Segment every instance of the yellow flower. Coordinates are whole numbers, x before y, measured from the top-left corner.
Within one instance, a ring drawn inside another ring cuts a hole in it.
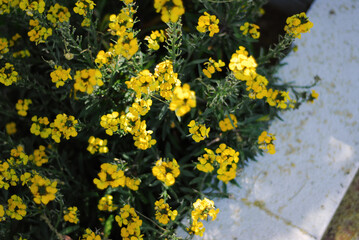
[[[208,36],[213,37],[214,34],[219,32],[219,28],[218,26],[219,20],[215,15],[211,15],[206,12],[204,12],[204,15],[200,16],[198,20],[198,25],[196,28],[198,31],[204,33],[208,31],[210,32]]]
[[[30,155],[29,159],[33,162],[35,163],[35,165],[39,167],[48,162],[48,158],[45,151],[45,146],[41,145],[40,144],[39,149],[34,149],[33,155]]]
[[[28,33],[28,34],[30,41],[34,42],[37,44],[45,42],[45,40],[52,35],[52,28],[46,28],[43,26],[41,26],[38,19],[30,19],[29,23],[30,27],[31,30]]]
[[[125,205],[124,207],[120,209],[119,215],[116,215],[115,219],[120,227],[122,227],[121,230],[121,236],[123,239],[134,240],[141,240],[143,235],[142,236],[140,232],[140,228],[142,225],[142,221],[138,216],[134,208],[131,208],[130,205]]]
[[[8,135],[12,135],[16,133],[17,131],[16,127],[16,123],[15,122],[11,122],[9,123],[8,123],[5,125],[6,131]]]
[[[156,65],[154,75],[155,79],[158,81],[159,87],[160,95],[167,100],[171,100],[171,99],[173,95],[173,88],[179,86],[180,86],[181,82],[178,78],[178,74],[173,71],[173,65],[171,61],[167,60],[164,61]]]
[[[231,130],[235,128],[237,128],[237,121],[238,123],[236,116],[232,114],[229,114],[229,118],[227,115],[225,119],[220,121],[219,124],[219,128],[220,126],[221,131],[225,132]]]
[[[159,43],[162,42],[164,42],[166,38],[166,36],[163,30],[158,31],[157,29],[156,31],[152,31],[150,36],[146,36],[145,39],[148,43],[148,45],[147,45],[149,49],[158,50],[160,47]]]
[[[119,113],[117,112],[112,112],[111,114],[103,115],[101,118],[101,120],[100,125],[104,128],[106,129],[106,133],[111,136],[114,135],[112,134],[118,130],[118,126],[120,122],[119,115]]]
[[[161,20],[164,22],[177,22],[180,16],[182,16],[185,12],[183,5],[182,0],[155,0],[154,3],[154,9],[155,7],[157,13],[161,12]]]
[[[19,78],[18,73],[19,72],[16,72],[13,65],[9,63],[5,63],[5,66],[1,68],[0,69],[0,83],[4,84],[5,86],[9,86],[18,81]],[[1,54],[0,56],[1,58]]]
[[[267,96],[267,89],[266,87],[268,83],[268,80],[263,76],[259,74],[258,73],[254,79],[247,80],[246,83],[247,87],[246,90],[249,91],[249,97],[252,99],[261,99],[266,96]]]
[[[107,153],[108,151],[107,143],[107,139],[104,140],[99,138],[95,138],[94,136],[91,136],[88,141],[89,143],[89,147],[88,145],[87,150],[92,154],[97,153],[95,152],[103,153]]]
[[[101,236],[97,234],[94,233],[91,229],[87,228],[85,231],[85,232],[82,236],[80,240],[101,240]]]
[[[164,200],[165,199],[160,199],[160,200],[155,202],[155,216],[157,220],[161,223],[165,225],[171,220],[174,221],[176,217],[178,214],[177,210],[174,210],[172,211],[169,205],[170,204],[165,203]]]
[[[313,103],[314,100],[318,98],[319,94],[314,90],[313,89],[309,97],[308,101],[311,103]]]
[[[35,175],[31,180],[32,184],[29,188],[34,197],[33,199],[35,203],[40,204],[42,203],[46,205],[51,201],[55,199],[55,195],[57,191],[57,181],[50,181],[49,179],[41,177],[40,175]]]
[[[133,89],[136,93],[136,97],[140,99],[142,94],[148,95],[157,90],[159,86],[158,82],[154,77],[150,71],[146,69],[147,70],[142,70],[136,77],[132,77],[130,80],[125,82],[128,88]]]
[[[202,70],[205,75],[209,78],[213,77],[212,76],[212,74],[214,74],[216,70],[219,72],[220,72],[223,70],[220,68],[225,66],[225,64],[224,62],[220,60],[217,62],[215,61],[211,58],[209,58],[209,62],[205,62],[204,65],[207,65],[205,69]]]
[[[189,112],[192,108],[196,107],[196,101],[195,92],[190,90],[190,88],[189,84],[184,84],[183,87],[179,86],[175,87],[174,92],[173,90],[173,95],[169,108],[171,111],[175,111],[176,114],[179,118]]]
[[[193,208],[194,208],[191,213],[192,223],[190,228],[187,228],[187,232],[188,230],[190,234],[200,235],[198,236],[203,236],[205,229],[203,226],[203,223],[198,220],[207,220],[209,215],[212,219],[212,221],[215,220],[217,215],[219,211],[219,209],[215,209],[214,203],[213,201],[206,198],[202,199],[204,200],[199,199],[198,198],[194,204],[193,202]]]
[[[165,183],[166,186],[172,186],[175,182],[175,178],[179,176],[180,173],[179,166],[176,160],[174,159],[171,161],[163,161],[161,157],[156,163],[152,170],[153,175],[159,180]]]
[[[71,79],[72,79],[71,75],[70,74],[71,69],[70,68],[66,70],[64,69],[60,66],[55,66],[55,70],[50,73],[50,76],[53,83],[56,83],[56,86],[57,88],[64,85],[66,80]]]
[[[5,217],[5,213],[4,206],[0,204],[0,222],[4,221],[6,218]]]
[[[16,195],[12,195],[10,199],[8,199],[8,204],[6,212],[7,215],[12,218],[18,220],[22,220],[23,218],[26,214],[26,205],[25,205],[20,197]]]
[[[200,157],[198,157],[199,164],[198,162],[196,166],[197,168],[197,169],[203,172],[211,172],[214,170],[214,166],[213,166],[215,159],[216,161],[216,156],[212,150],[205,148],[203,149],[207,152]]]
[[[306,16],[305,12],[301,12],[303,13],[296,14],[292,16],[287,18],[286,22],[287,24],[284,29],[288,35],[289,35],[295,38],[301,38],[301,33],[302,33],[310,32],[310,30],[313,26],[313,23],[309,21],[307,16]]]
[[[265,131],[264,130],[258,138],[258,140],[259,148],[265,150],[271,154],[275,154],[276,150],[275,149],[275,145],[274,147],[273,141],[276,140],[275,136],[273,134],[269,133],[269,134]]]
[[[27,111],[29,108],[28,106],[33,103],[32,102],[31,99],[19,99],[15,106],[18,112],[18,115],[22,116],[26,116],[27,115]]]
[[[235,77],[240,80],[244,80],[245,81],[253,79],[256,75],[256,70],[257,64],[255,60],[252,56],[248,56],[248,53],[243,46],[240,46],[236,53],[232,54],[229,65],[229,69],[233,72]]]
[[[106,195],[100,199],[98,205],[98,209],[101,211],[106,211],[111,212],[117,209],[117,207],[113,205],[113,196],[111,195]]]
[[[72,223],[77,224],[79,220],[78,217],[78,210],[76,206],[72,207],[69,207],[65,210],[63,211],[64,215],[63,217],[65,221]]]
[[[59,23],[68,22],[71,15],[67,7],[59,5],[58,3],[55,3],[55,5],[51,6],[47,13],[47,19],[52,23],[54,27],[58,25]]]
[[[75,80],[74,89],[83,92],[88,92],[86,93],[90,94],[94,91],[94,87],[97,86],[101,86],[104,84],[102,80],[102,75],[99,69],[84,69],[80,71],[76,71],[74,78]]]
[[[139,188],[140,183],[141,183],[140,179],[133,179],[129,177],[126,177],[125,183],[126,187],[127,187],[132,190],[135,191],[137,191]]]
[[[253,39],[258,39],[260,36],[260,32],[258,32],[259,27],[258,25],[246,22],[245,21],[244,25],[241,26],[240,29],[241,30],[243,35],[248,35],[248,33],[250,34]]]
[[[71,137],[76,137],[78,133],[77,132],[75,126],[76,126],[78,122],[74,117],[75,116],[67,116],[64,112],[63,114],[59,114],[57,115],[55,120],[50,125],[52,133],[52,138],[55,142],[59,143],[60,141],[60,137],[62,136],[68,140]]]
[[[203,140],[208,136],[210,129],[211,128],[206,128],[206,126],[205,125],[196,123],[193,119],[188,125],[189,129],[189,131],[192,135],[192,137],[195,142],[199,142]]]
[[[95,185],[96,184],[97,188],[101,190],[105,189],[110,186],[113,188],[119,187],[120,186],[124,187],[126,178],[123,171],[119,169],[117,165],[108,163],[103,163],[101,166],[101,172],[97,174],[99,178],[95,178],[93,181]]]

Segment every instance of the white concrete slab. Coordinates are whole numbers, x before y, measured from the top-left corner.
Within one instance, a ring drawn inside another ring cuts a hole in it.
[[[319,99],[312,104],[303,105],[300,109],[282,114],[284,122],[275,121],[268,132],[276,134],[276,154],[258,157],[258,162],[251,162],[237,179],[243,188],[228,185],[229,192],[233,195],[232,199],[214,199],[220,211],[216,221],[205,223],[206,230],[203,239],[248,240],[304,240],[320,239],[359,167],[359,54],[359,0],[316,0],[307,14],[314,25],[310,34],[302,34],[302,39],[296,41],[298,49],[283,60],[288,64],[281,69],[279,76],[284,80],[302,84],[312,84],[314,76],[318,75],[323,80],[314,88],[319,94]]]

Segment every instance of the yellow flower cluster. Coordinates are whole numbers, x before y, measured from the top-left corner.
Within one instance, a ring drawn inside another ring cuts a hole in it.
[[[29,156],[29,160],[33,162],[36,166],[40,167],[44,164],[48,162],[48,158],[45,151],[46,150],[45,146],[41,145],[40,144],[39,148],[34,150],[33,154]]]
[[[18,78],[19,80],[18,72],[16,72],[13,65],[9,63],[5,63],[5,66],[1,68],[0,69],[0,83],[4,84],[5,86],[9,86],[16,82],[17,82]]]
[[[159,180],[165,183],[166,186],[172,186],[175,182],[175,178],[179,176],[180,172],[179,166],[176,160],[174,159],[171,161],[163,161],[161,157],[158,161],[157,159],[155,166],[152,168],[152,172],[155,177]]]
[[[193,119],[188,125],[189,129],[189,131],[192,135],[192,137],[195,142],[199,142],[203,140],[208,137],[209,132],[210,130],[210,128],[205,128],[207,127],[203,124],[196,123]]]
[[[50,73],[50,76],[53,83],[56,83],[56,86],[57,88],[64,85],[66,80],[71,79],[72,79],[71,75],[70,74],[71,69],[70,68],[66,70],[61,67],[63,66],[55,66],[55,70]]]
[[[99,68],[100,68],[104,66],[105,63],[106,65],[109,61],[109,57],[110,59],[112,54],[110,52],[106,52],[102,50],[100,50],[97,55],[95,61],[96,65],[97,63]]]
[[[121,236],[123,240],[142,240],[143,235],[141,235],[140,228],[142,225],[142,221],[139,217],[135,211],[135,209],[130,207],[130,205],[125,205],[124,207],[120,209],[119,215],[116,215],[115,219],[120,227],[122,227],[121,230]]]
[[[134,191],[137,191],[139,188],[139,184],[140,186],[141,180],[139,179],[135,179],[128,177],[126,177],[125,183],[128,188]]]
[[[6,220],[5,215],[5,211],[4,206],[0,204],[0,222],[1,222],[5,220]]]
[[[124,171],[120,170],[117,165],[108,163],[103,163],[101,166],[101,172],[97,174],[99,178],[95,178],[93,181],[95,185],[96,183],[97,188],[102,190],[107,188],[110,186],[113,188],[119,187],[119,186],[123,187],[127,187],[132,190],[137,191],[139,187],[140,183],[140,179],[133,179],[124,175]]]
[[[40,13],[40,14],[44,12],[45,8],[45,4],[44,0],[41,0],[29,2],[29,0],[22,0],[19,2],[19,6],[21,10],[25,11],[27,15],[32,17],[36,11],[37,12]]]
[[[29,157],[26,153],[25,154],[24,147],[21,145],[19,145],[15,148],[11,149],[10,155],[12,156],[6,161],[12,166],[25,165],[28,163]]]
[[[167,100],[171,100],[171,99],[173,95],[173,88],[179,86],[180,86],[181,82],[178,78],[178,73],[173,72],[173,65],[171,61],[167,60],[164,61],[156,65],[154,73],[154,77],[157,79],[159,86],[160,95]]]
[[[73,9],[74,12],[84,17],[84,19],[81,24],[81,26],[86,27],[90,26],[90,22],[91,22],[90,18],[87,16],[89,12],[93,10],[95,5],[97,5],[91,0],[79,0],[74,4],[76,5]]]
[[[313,23],[309,21],[307,16],[306,16],[305,12],[301,12],[303,13],[296,14],[292,16],[287,18],[286,22],[287,24],[284,28],[287,34],[296,38],[301,38],[301,33],[311,32],[310,31],[310,30],[313,26]]]
[[[275,154],[276,150],[275,149],[275,145],[273,143],[274,140],[276,139],[274,135],[270,133],[269,134],[265,131],[264,130],[258,138],[258,140],[259,148],[265,150],[271,154]]]
[[[111,195],[106,195],[100,199],[98,205],[98,209],[101,211],[106,211],[111,212],[117,209],[117,207],[113,205],[113,196]]]
[[[15,170],[12,168],[10,168],[10,164],[4,160],[3,164],[1,160],[0,162],[0,189],[2,188],[6,190],[11,186],[16,186],[19,179],[16,174]]]
[[[55,5],[51,6],[47,13],[47,19],[52,23],[54,27],[58,25],[59,23],[68,22],[70,18],[71,15],[67,7],[59,5],[58,3],[55,3]]]
[[[95,138],[94,136],[91,136],[88,141],[89,145],[87,148],[88,151],[92,154],[97,153],[95,152],[103,153],[107,153],[109,150],[107,146],[107,139],[104,140],[99,138]]]
[[[292,101],[289,95],[289,92],[282,91],[278,90],[268,89],[267,92],[267,100],[266,98],[267,103],[271,106],[276,106],[277,108],[286,109],[288,106],[293,107],[292,102],[293,104],[293,99]]]
[[[67,116],[64,112],[63,114],[59,114],[57,115],[55,121],[50,124],[52,137],[53,140],[58,143],[60,142],[60,138],[63,137],[67,139],[67,140],[71,137],[75,137],[77,136],[77,132],[75,128],[75,127],[78,122],[74,117],[75,116]]]
[[[205,75],[210,79],[215,72],[215,71],[220,72],[223,70],[220,68],[225,66],[225,63],[221,60],[220,60],[217,62],[215,61],[211,58],[209,58],[209,61],[204,63],[205,66],[206,64],[206,68],[202,70]]]
[[[167,23],[171,21],[172,22],[177,22],[180,16],[181,16],[185,13],[185,9],[184,9],[182,0],[155,0],[154,3],[154,9],[155,7],[157,13],[161,12],[161,19],[162,21]]]
[[[136,92],[136,96],[137,98],[141,98],[142,94],[146,95],[150,95],[158,89],[159,85],[158,81],[156,79],[153,75],[149,70],[145,69],[138,73],[137,77],[132,77],[130,80],[125,82],[128,88],[133,90]]]
[[[196,107],[196,99],[195,92],[190,90],[190,85],[188,84],[183,84],[183,87],[179,86],[175,87],[173,91],[173,96],[170,103],[169,108],[171,111],[175,111],[175,114],[179,117],[183,116],[184,115],[189,112],[192,108]]]
[[[227,145],[223,143],[219,145],[219,146],[215,151],[217,155],[216,158],[216,162],[219,163],[219,167],[217,171],[217,178],[227,184],[228,182],[236,177],[237,164],[239,160],[239,152],[237,152],[233,149],[231,147],[225,146]]]
[[[164,199],[160,199],[160,200],[155,202],[155,216],[157,220],[161,223],[165,225],[171,220],[174,221],[176,217],[178,214],[177,210],[174,210],[172,211],[169,205],[170,204],[165,203]]]
[[[122,8],[120,13],[117,15],[114,14],[110,15],[110,20],[109,27],[108,31],[114,36],[120,36],[126,34],[127,30],[132,28],[134,24],[134,22],[131,16],[135,11],[135,10],[128,8]]]
[[[243,35],[248,35],[248,34],[254,39],[258,39],[260,36],[260,32],[258,31],[259,27],[258,25],[252,23],[246,22],[240,28],[240,31],[241,29]]]
[[[147,125],[145,120],[141,121],[141,117],[148,113],[149,109],[152,104],[152,100],[150,99],[146,100],[138,98],[137,97],[135,101],[131,106],[126,114],[122,113],[119,119],[116,116],[116,122],[118,121],[121,128],[125,133],[129,133],[133,136],[134,144],[139,149],[145,150],[151,147],[156,144],[156,140],[152,138],[151,134],[154,132],[151,130],[147,130]],[[117,124],[114,128],[118,128]],[[102,124],[105,126],[107,125]]]
[[[230,131],[231,130],[235,128],[237,128],[237,124],[238,122],[236,116],[233,114],[229,114],[229,118],[227,115],[226,118],[223,120],[219,121],[219,126],[222,132]]]
[[[37,136],[40,135],[41,138],[47,138],[50,136],[51,132],[51,128],[47,127],[50,123],[47,117],[39,117],[39,119],[36,115],[31,118],[31,119],[33,123],[32,124],[30,130],[31,133]]]
[[[211,172],[214,170],[214,166],[218,167],[217,172],[217,178],[227,184],[231,180],[235,178],[236,174],[237,164],[239,160],[239,153],[230,147],[226,146],[227,145],[223,143],[219,145],[214,154],[212,150],[205,148],[206,153],[202,155],[202,156],[198,158],[199,163],[196,166],[198,170],[205,172]]]
[[[105,163],[101,164],[101,172],[97,174],[99,178],[95,178],[93,181],[95,185],[96,184],[97,188],[101,190],[105,189],[110,186],[113,188],[119,187],[120,186],[124,187],[126,178],[123,171],[119,169],[117,165],[108,163]]]
[[[63,217],[65,221],[72,223],[77,224],[79,220],[78,217],[78,209],[75,205],[74,207],[68,207],[67,209],[63,211],[64,215]]]
[[[157,29],[156,31],[152,31],[150,35],[145,37],[145,39],[148,43],[148,45],[147,45],[149,49],[158,50],[160,47],[159,43],[164,42],[166,38],[165,32],[162,30],[158,31]]]
[[[208,36],[213,37],[214,34],[219,32],[219,28],[218,26],[219,20],[215,15],[211,15],[206,12],[204,12],[204,15],[200,16],[198,20],[198,24],[196,28],[199,32],[204,33],[208,31],[210,32]]]
[[[23,218],[26,214],[26,206],[23,202],[23,201],[20,197],[16,195],[12,195],[8,200],[8,204],[7,208],[6,213],[9,217],[18,220],[22,220]]]
[[[50,179],[44,178],[39,175],[35,175],[35,176],[31,178],[31,185],[29,188],[34,197],[33,199],[36,204],[42,204],[46,205],[51,201],[55,199],[55,195],[58,190],[56,187],[57,185],[57,181],[51,181]]]
[[[19,99],[15,106],[16,110],[17,110],[18,114],[19,115],[24,117],[27,116],[27,111],[29,108],[28,106],[33,103],[32,102],[31,99]]]
[[[266,97],[266,102],[271,106],[278,107],[276,108],[286,109],[288,106],[293,107],[293,102],[289,96],[289,92],[287,92],[271,89],[267,89],[268,81],[263,75],[257,74],[256,70],[257,64],[255,60],[252,56],[248,56],[248,52],[246,51],[244,47],[240,46],[238,51],[232,55],[229,66],[230,70],[232,70],[235,77],[239,80],[245,81],[247,86],[246,90],[249,91],[249,97],[252,99],[261,99]]]
[[[20,0],[1,0],[0,3],[0,15],[7,14],[11,13],[10,12],[10,9],[13,8],[17,7],[19,4]]]
[[[232,54],[229,65],[229,69],[233,72],[235,77],[240,80],[248,80],[253,79],[256,75],[256,70],[257,64],[253,56],[248,56],[248,53],[243,46],[240,46],[236,53]]]
[[[192,223],[190,228],[187,228],[187,232],[188,230],[190,234],[193,234],[198,235],[202,237],[205,230],[205,229],[202,222],[198,220],[207,220],[209,215],[211,217],[213,222],[215,220],[219,211],[219,209],[215,209],[214,203],[211,199],[204,198],[203,200],[199,199],[198,198],[194,204],[193,202],[193,205],[194,209],[192,210],[191,215]]]
[[[3,56],[2,55],[7,53],[8,51],[9,53],[9,43],[7,39],[5,38],[0,38],[0,60]]]
[[[85,232],[82,236],[80,240],[101,240],[101,236],[94,233],[91,229],[87,228],[85,231]]]
[[[117,15],[111,15],[110,18],[109,30],[111,34],[118,37],[116,44],[111,47],[108,52],[109,52],[114,56],[122,56],[129,60],[139,49],[138,41],[133,32],[132,29],[134,23],[133,19],[133,15],[136,11],[131,7],[121,8],[121,12]]]
[[[39,20],[37,19],[30,19],[29,23],[30,27],[31,30],[28,33],[28,34],[30,41],[35,42],[36,44],[45,42],[45,40],[52,35],[52,28],[47,28],[39,24]]]
[[[102,78],[102,75],[99,69],[84,69],[80,71],[76,71],[74,78],[75,82],[74,86],[75,90],[76,90],[90,94],[94,91],[94,86],[101,86],[104,84],[101,78]]]
[[[199,157],[198,158],[199,163],[196,165],[197,169],[203,172],[211,172],[214,170],[214,166],[213,166],[215,162],[216,158],[216,156],[212,150],[205,148],[204,149],[206,153]]]
[[[10,122],[5,125],[6,131],[8,135],[12,135],[16,133],[17,131],[16,127],[16,123],[14,122]]]
[[[246,83],[247,87],[246,89],[249,93],[249,97],[252,99],[262,99],[263,97],[267,97],[268,92],[266,87],[268,84],[268,80],[263,76],[259,74],[257,74],[255,78],[247,80]]]
[[[21,50],[13,53],[13,57],[16,58],[21,58],[30,57],[30,53],[29,50],[25,49],[26,50]]]
[[[118,125],[120,124],[119,113],[115,111],[110,114],[104,115],[101,118],[100,125],[104,128],[106,129],[106,133],[111,136],[112,136],[114,132],[118,131]]]

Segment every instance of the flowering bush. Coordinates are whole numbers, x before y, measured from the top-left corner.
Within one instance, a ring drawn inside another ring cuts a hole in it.
[[[208,215],[214,220],[220,211],[209,197],[226,196],[226,184],[235,183],[235,178],[247,161],[262,153],[275,154],[275,135],[266,131],[270,121],[277,117],[279,112],[296,108],[303,102],[311,102],[319,96],[315,91],[309,92],[310,86],[299,87],[282,82],[274,75],[276,67],[270,61],[282,57],[293,41],[311,28],[312,24],[303,12],[288,19],[284,36],[279,37],[279,42],[268,50],[257,51],[254,44],[260,36],[260,28],[255,23],[262,13],[263,1],[195,1],[183,4],[182,0],[144,1],[124,0],[120,2],[83,0],[58,2],[47,0],[0,0],[0,106],[0,239],[179,239],[174,232],[180,226],[189,233],[202,236],[205,230],[202,221],[208,219]],[[180,220],[187,216],[191,222],[186,225]]]

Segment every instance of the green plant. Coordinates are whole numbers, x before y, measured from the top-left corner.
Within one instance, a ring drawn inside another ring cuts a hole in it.
[[[0,237],[6,239],[18,238],[45,239],[120,239],[180,239],[174,234],[177,227],[183,227],[192,234],[203,235],[202,221],[210,216],[214,219],[219,211],[207,197],[226,196],[226,183],[235,183],[236,174],[248,161],[264,151],[275,154],[275,136],[265,131],[271,121],[282,111],[298,107],[303,102],[313,100],[317,95],[299,91],[300,87],[283,83],[274,76],[276,66],[270,64],[270,59],[282,57],[283,51],[289,48],[294,38],[310,29],[311,25],[304,13],[289,19],[285,36],[269,51],[258,51],[252,47],[260,36],[260,29],[254,24],[265,1],[235,1],[207,0],[189,2],[184,6],[181,0],[171,1],[154,1],[154,8],[150,10],[148,1],[125,0],[117,2],[102,0],[95,3],[91,0],[65,1],[60,4],[55,1],[0,0],[0,27],[4,36],[0,40],[0,103],[1,107],[0,132]],[[180,220],[191,212],[191,226],[184,226]],[[151,24],[141,30],[141,19]],[[288,96],[291,88],[296,100]]]

